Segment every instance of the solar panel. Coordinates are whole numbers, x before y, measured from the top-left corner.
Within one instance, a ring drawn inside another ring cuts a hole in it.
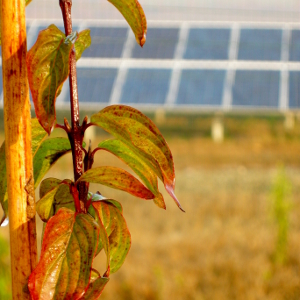
[[[237,70],[236,73],[235,82],[232,89],[233,106],[272,107],[278,107],[279,97],[279,91],[280,71],[249,70]]]
[[[272,29],[241,29],[240,38],[238,57],[239,60],[281,60],[281,50],[282,30]]]
[[[99,57],[116,58],[120,58],[122,54],[123,49],[127,36],[128,29],[127,28],[93,27],[89,29],[91,29],[91,35],[92,43],[90,47],[83,53],[82,57]]]
[[[143,48],[132,42],[133,36],[128,26],[120,22],[107,24],[107,21],[86,21],[86,27],[91,28],[92,44],[90,48],[86,49],[78,63],[78,74],[79,100],[84,104],[99,102],[108,104],[110,100],[114,103],[153,105],[184,106],[240,107],[263,108],[300,108],[300,102],[300,48],[300,30],[297,24],[282,25],[278,23],[257,25],[222,22],[214,24],[202,22],[177,21],[169,25],[164,22],[160,23],[156,21],[148,28],[147,41]],[[28,39],[28,49],[35,42],[39,31],[45,29],[44,20],[27,23]],[[56,103],[67,102],[69,87],[67,81]],[[82,25],[74,21],[74,31]],[[59,29],[64,30],[61,22],[57,21]]]
[[[300,61],[300,30],[293,30],[292,29],[291,34],[289,49],[289,60],[292,61]]]
[[[230,29],[204,28],[191,28],[189,33],[186,50],[184,56],[185,59],[214,59],[223,60],[228,59],[228,55],[230,35]]]
[[[300,108],[300,71],[291,71],[289,74],[289,107],[293,109],[294,108]]]
[[[147,104],[164,104],[168,90],[170,81],[171,74],[171,70],[167,69],[129,69],[126,80],[122,90],[121,103],[128,104],[128,103]]]
[[[132,58],[159,59],[172,59],[174,56],[175,50],[178,40],[179,28],[148,28],[147,35],[147,41],[143,48],[136,44],[132,52]]]
[[[193,105],[221,105],[222,101],[224,83],[226,72],[225,70],[182,70],[181,79],[178,93],[176,103],[180,105],[184,104]]]
[[[88,102],[89,103],[108,103],[114,82],[117,75],[117,69],[113,68],[77,68],[78,88],[78,93],[79,101],[82,103]],[[63,99],[57,101],[68,102],[69,100],[69,84],[68,79],[64,84],[64,86],[61,95]]]

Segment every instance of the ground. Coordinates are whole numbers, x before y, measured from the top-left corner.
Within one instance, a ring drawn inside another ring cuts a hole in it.
[[[176,169],[176,194],[187,213],[182,213],[175,205],[170,197],[164,193],[167,205],[167,211],[158,208],[150,201],[140,200],[129,195],[99,186],[90,187],[95,191],[99,189],[104,195],[120,200],[124,209],[124,214],[132,235],[132,247],[123,267],[112,277],[100,299],[107,300],[171,300],[232,300],[236,299],[246,300],[259,299],[263,300],[300,299],[300,162],[300,124],[297,119],[294,129],[284,130],[284,120],[281,116],[264,118],[247,116],[239,117],[225,116],[225,139],[223,143],[217,144],[210,139],[211,116],[180,117],[180,126],[175,127],[174,122],[179,116],[171,116],[161,127],[173,153]],[[280,263],[275,258],[278,228],[272,214],[272,206],[276,185],[275,180],[279,173],[284,173],[283,178],[292,187],[291,192],[283,199],[289,206],[287,215],[289,224],[286,256],[284,262]],[[49,176],[56,176],[62,179],[70,175],[65,166],[69,158],[67,157],[50,172]],[[102,158],[98,155],[99,165],[110,164],[121,165],[106,153]],[[104,269],[103,256],[95,260],[95,265],[102,273]],[[99,141],[104,136],[96,136]],[[3,236],[8,235],[1,229]]]

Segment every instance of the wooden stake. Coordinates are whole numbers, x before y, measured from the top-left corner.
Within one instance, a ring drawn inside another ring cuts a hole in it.
[[[27,288],[27,283],[28,277],[36,265],[37,259],[36,229],[35,220],[35,207],[33,179],[31,143],[31,132],[29,92],[27,80],[26,57],[27,48],[26,43],[25,0],[1,0],[2,40],[2,57],[3,79],[4,106],[5,145],[8,188],[11,259],[12,281],[13,299],[31,299]]]

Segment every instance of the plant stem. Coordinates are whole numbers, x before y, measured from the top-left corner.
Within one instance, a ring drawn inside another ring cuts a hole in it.
[[[76,59],[74,47],[70,55],[70,65],[69,76],[70,94],[71,116],[71,130],[69,134],[69,137],[72,149],[74,176],[75,182],[82,175],[83,171],[83,166],[82,145],[84,133],[80,125],[79,108],[78,93],[77,82]],[[66,37],[72,33],[72,19],[71,14],[72,0],[60,0],[59,2],[62,12]],[[85,212],[85,200],[87,192],[84,183],[78,185],[80,204],[81,210]]]
[[[21,299],[30,299],[30,294],[23,288],[27,286],[28,277],[36,266],[37,258],[36,226],[35,219],[35,199],[33,177],[32,155],[31,148],[31,122],[29,93],[27,77],[26,58],[27,47],[26,42],[25,0],[2,0],[1,12],[2,32],[2,61],[4,104],[5,143],[7,178],[7,183],[9,214],[12,281],[12,295],[14,300]]]

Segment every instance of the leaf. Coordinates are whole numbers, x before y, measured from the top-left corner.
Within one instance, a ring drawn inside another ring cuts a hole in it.
[[[69,73],[69,58],[73,45],[74,37],[65,37],[64,33],[58,29],[55,25],[50,25],[48,28],[40,32],[36,42],[27,54],[27,67],[29,84],[35,108],[36,115],[43,128],[50,134],[56,119],[55,104],[57,94],[64,82],[67,78]]]
[[[32,2],[32,0],[25,0],[25,2],[26,6]]]
[[[145,199],[153,199],[154,197],[153,193],[149,190],[143,185],[134,177],[126,171],[119,168],[103,166],[104,167],[99,167],[91,169],[87,171],[79,178],[77,182],[83,181],[93,183],[97,183],[111,187],[117,189],[125,191],[137,197]]]
[[[41,145],[37,151],[35,155],[33,160],[34,174],[34,182],[36,188],[44,176],[53,164],[62,156],[70,151],[71,151],[70,141],[66,138],[58,137],[56,138],[46,139]]]
[[[82,54],[91,44],[90,29],[86,29],[86,30],[81,31],[78,35],[77,39],[74,45],[75,49],[76,56],[76,60],[78,60],[81,56]]]
[[[180,209],[183,210],[174,192],[175,186],[175,172],[173,158],[172,154],[165,140],[160,132],[153,122],[139,111],[131,107],[122,105],[113,105],[105,108],[91,117],[91,122],[107,131],[135,151],[138,151],[139,155],[143,157],[144,161],[155,173],[163,182],[166,189]]]
[[[140,155],[138,151],[136,151],[132,148],[129,147],[125,144],[119,140],[107,140],[102,142],[97,146],[101,149],[108,151],[113,154],[119,158],[129,166],[139,177],[150,191],[155,195],[154,202],[161,208],[166,208],[164,200],[162,194],[158,191],[158,187],[157,176],[154,172],[145,162],[143,156]]]
[[[69,185],[65,184],[60,186],[55,196],[54,207],[54,215],[60,208],[65,207],[73,211],[75,211],[75,207],[73,195],[71,194]],[[69,179],[63,181],[65,181],[66,182],[70,184],[71,184],[71,180],[67,180]]]
[[[104,201],[109,202],[111,203],[119,209],[121,213],[123,213],[123,209],[121,204],[117,201],[112,199],[109,199],[104,197],[98,192],[95,194],[94,194],[90,192],[88,194],[88,199],[92,199],[90,200],[95,201],[106,200]]]
[[[40,189],[40,198],[38,202],[37,200],[36,206],[36,210],[40,217],[42,221],[46,222],[57,212],[60,207],[66,207],[75,212],[75,208],[72,195],[71,195],[69,186],[70,180],[66,180],[62,181],[58,179],[54,178],[47,178],[41,182]]]
[[[39,195],[40,199],[42,198],[49,192],[54,188],[60,185],[62,181],[62,180],[55,178],[47,178],[41,182],[39,190]]]
[[[37,201],[36,206],[36,210],[42,221],[46,222],[54,215],[54,211],[53,204],[55,195],[61,183],[54,187],[49,191],[42,197]]]
[[[122,265],[129,251],[131,244],[131,236],[129,231],[125,220],[122,214],[118,208],[111,203],[105,200],[93,202],[91,206],[90,205],[90,210],[94,209],[98,216],[101,220],[104,226],[107,233],[109,239],[110,257],[110,269],[111,273],[115,273]]]
[[[98,224],[99,225],[99,229],[98,246],[96,251],[96,255],[98,255],[101,250],[104,249],[107,258],[106,265],[106,273],[108,273],[109,275],[110,269],[110,254],[109,241],[107,233],[105,228],[98,214],[94,209],[92,206],[89,206],[88,212],[95,220]]]
[[[0,202],[3,209],[4,213],[3,219],[0,221],[0,225],[3,223],[6,218],[8,214],[8,206],[7,183],[6,173],[5,148],[5,143],[4,141],[0,149],[0,176],[1,180],[0,183]],[[41,126],[36,118],[32,118],[31,120],[32,140],[31,139],[32,147],[32,153],[33,157],[35,155],[37,150],[40,146],[44,139],[46,138],[47,134]]]
[[[39,123],[37,118],[32,118],[31,121],[31,126],[32,134],[31,132],[32,138],[31,142],[32,144],[32,154],[33,156],[37,153],[36,152],[45,138],[47,137],[47,133]]]
[[[86,292],[85,292],[84,296],[79,299],[81,300],[95,300],[99,298],[101,296],[102,292],[109,280],[109,278],[100,276],[100,277],[97,278],[91,281]]]
[[[48,222],[44,234],[40,260],[37,266],[31,274],[28,281],[28,287],[33,300],[42,299],[76,299],[80,298],[88,287],[92,263],[97,245],[98,229],[98,225],[89,215],[81,213],[77,213],[65,208],[61,208]]]
[[[107,0],[111,3],[119,10],[126,20],[130,26],[132,30],[135,35],[137,43],[138,43],[142,48],[146,41],[147,27],[147,23],[145,14],[138,0]]]

